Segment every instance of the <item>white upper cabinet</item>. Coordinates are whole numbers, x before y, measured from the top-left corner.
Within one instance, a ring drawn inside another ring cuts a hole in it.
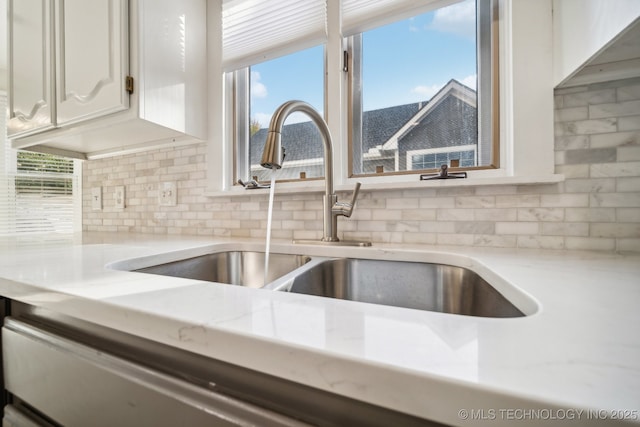
[[[10,92],[10,114],[7,134],[12,138],[41,132],[52,128],[82,121],[128,108],[128,95],[125,82],[128,72],[128,7],[127,0],[9,0],[9,35],[10,53],[9,70]]]
[[[55,22],[56,46],[57,116],[57,125],[60,126],[100,116],[128,108],[128,94],[126,90],[126,80],[128,72],[128,6],[126,0],[58,0],[56,4]]]
[[[10,0],[8,4],[9,52],[9,118],[7,126],[9,136],[23,135],[49,129],[55,126],[55,94],[53,78],[53,48],[54,44],[52,22],[53,12],[50,0]]]
[[[9,0],[10,55],[9,70],[10,113],[8,129],[13,148],[52,152],[82,158],[96,158],[149,149],[170,144],[198,142],[205,139],[207,130],[206,37],[206,0]]]

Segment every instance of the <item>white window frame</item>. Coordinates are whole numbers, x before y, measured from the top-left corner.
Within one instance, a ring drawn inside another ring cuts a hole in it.
[[[552,23],[551,0],[499,0],[500,114],[500,167],[496,169],[471,171],[466,180],[456,180],[449,185],[494,185],[559,182],[564,176],[554,174]],[[233,121],[232,114],[233,98],[225,86],[221,55],[222,43],[220,18],[221,14],[221,2],[209,1],[208,16],[209,25],[208,44],[208,58],[211,78],[209,88],[209,96],[208,187],[207,195],[222,196],[249,194],[243,189],[233,185]],[[397,175],[348,178],[349,146],[344,143],[334,146],[333,172],[335,190],[349,190],[355,181],[363,182],[363,190],[424,187],[437,184],[421,182],[412,175]],[[325,116],[334,141],[347,141],[347,113],[345,103],[348,88],[345,72],[327,72],[326,89]],[[341,15],[340,0],[328,0],[328,37],[325,62],[327,70],[342,70],[344,44],[340,29]],[[278,187],[278,192],[321,192],[325,186],[322,181],[301,183],[295,182],[284,183]]]

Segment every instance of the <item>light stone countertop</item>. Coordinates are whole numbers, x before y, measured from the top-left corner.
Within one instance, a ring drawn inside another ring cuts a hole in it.
[[[296,245],[273,241],[272,252],[433,262],[467,267],[477,272],[529,315],[521,318],[495,319],[429,312],[114,270],[107,266],[136,267],[231,249],[264,250],[264,241],[107,233],[83,233],[70,242],[24,242],[4,238],[0,243],[0,294],[4,296],[313,387],[450,425],[592,425],[617,424],[616,417],[640,424],[640,256],[593,252],[550,251],[376,244],[371,249]]]

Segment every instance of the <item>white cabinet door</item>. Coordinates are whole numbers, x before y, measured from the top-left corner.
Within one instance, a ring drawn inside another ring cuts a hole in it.
[[[128,93],[126,89],[126,78],[128,70],[128,0],[57,0],[56,12],[57,82],[57,125],[61,126],[101,116],[128,108]]]
[[[9,48],[9,117],[7,128],[8,136],[26,135],[50,128],[55,127],[55,97],[53,77],[53,48],[52,9],[50,0],[8,0]]]

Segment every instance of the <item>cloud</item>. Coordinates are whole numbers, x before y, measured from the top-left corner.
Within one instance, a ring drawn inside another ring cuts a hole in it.
[[[251,89],[251,96],[258,98],[266,98],[268,94],[267,88],[264,84],[260,82],[261,78],[260,73],[252,70],[251,75],[251,81],[250,85]]]
[[[305,113],[295,112],[288,116],[285,122],[285,125],[288,125],[296,123],[307,122],[311,120]],[[271,122],[272,114],[264,113],[256,113],[252,115],[252,120],[259,122],[262,128],[268,128]]]
[[[268,128],[271,118],[271,114],[261,113],[257,113],[253,115],[252,120],[255,120],[259,122],[261,126],[261,128]]]
[[[432,85],[428,86],[422,85],[417,86],[411,89],[411,93],[419,95],[421,99],[428,100],[439,91],[442,87],[442,85],[436,85]]]
[[[409,31],[412,32],[419,32],[420,30],[420,26],[415,24],[415,17],[413,17],[409,19]]]
[[[427,100],[431,99],[434,95],[444,87],[446,83],[445,84],[419,85],[413,88],[410,92],[418,96],[420,100]],[[477,81],[477,74],[473,74],[465,77],[461,79],[456,79],[461,83],[466,86],[476,91]]]
[[[466,1],[443,8],[437,10],[431,23],[427,25],[427,29],[454,34],[463,37],[473,39],[475,36],[475,25],[476,17],[475,2],[471,0]]]
[[[474,74],[465,77],[459,81],[466,86],[474,90],[476,90],[477,82],[477,76],[478,75]]]

